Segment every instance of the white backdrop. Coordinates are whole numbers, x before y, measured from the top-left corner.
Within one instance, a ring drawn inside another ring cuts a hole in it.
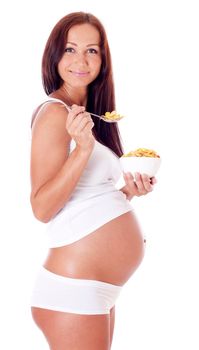
[[[199,306],[198,268],[199,264],[198,249],[199,240],[198,209],[198,129],[196,125],[199,109],[198,97],[199,89],[199,59],[198,36],[199,31],[197,1],[169,0],[165,1],[151,0],[129,1],[116,2],[72,1],[51,1],[43,0],[38,3],[19,0],[6,2],[0,11],[1,61],[0,67],[1,79],[1,204],[0,287],[1,294],[0,303],[1,333],[0,348],[9,349],[47,350],[48,348],[43,336],[32,321],[28,303],[35,275],[46,254],[45,225],[35,220],[32,214],[29,202],[30,183],[29,177],[30,127],[31,112],[44,98],[40,74],[41,58],[46,40],[52,28],[59,19],[69,12],[81,10],[91,12],[101,19],[106,28],[112,53],[117,101],[117,111],[127,116],[119,124],[126,151],[140,147],[147,147],[156,149],[162,157],[162,165],[157,177],[158,183],[153,193],[145,197],[134,199],[133,204],[147,238],[146,256],[140,268],[125,286],[117,303],[117,314],[113,346],[113,350],[142,350],[151,349],[155,350],[184,349],[199,350],[198,330]]]

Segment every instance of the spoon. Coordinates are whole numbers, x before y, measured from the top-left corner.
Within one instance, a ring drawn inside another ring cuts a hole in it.
[[[123,116],[122,116],[118,114],[114,111],[113,112],[109,113],[111,112],[106,112],[105,115],[100,115],[102,116],[92,113],[87,112],[91,115],[97,117],[101,119],[106,122],[111,123],[117,122],[122,119],[123,119]]]
[[[110,112],[106,112],[105,115],[98,115],[93,113],[87,112],[91,115],[95,117],[97,117],[102,120],[106,122],[111,123],[117,122],[122,119],[123,119],[123,116],[122,116],[118,114],[114,111]],[[68,111],[70,111],[72,110],[71,107],[66,104],[61,100],[56,98],[50,98],[50,100],[52,100],[56,102],[57,101],[58,101],[65,105],[63,107],[65,106]]]

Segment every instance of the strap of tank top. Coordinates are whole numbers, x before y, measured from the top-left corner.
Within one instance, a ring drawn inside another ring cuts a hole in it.
[[[48,100],[44,101],[41,105],[39,109],[38,109],[36,114],[32,120],[31,125],[32,126],[34,122],[37,117],[38,114],[47,103],[55,102],[59,102],[63,104],[61,105],[64,105],[69,112],[70,108],[70,107],[61,100],[56,98],[49,97]]]
[[[61,100],[61,99],[49,97],[48,100],[43,103],[41,107],[45,104],[47,103],[54,102],[59,102],[63,104],[66,108],[68,110],[70,110],[70,107]]]

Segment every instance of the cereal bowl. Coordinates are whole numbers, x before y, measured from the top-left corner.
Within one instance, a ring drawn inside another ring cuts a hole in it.
[[[134,175],[137,172],[142,174],[146,174],[150,177],[154,177],[159,169],[161,162],[161,158],[154,151],[146,149],[138,149],[135,151],[127,153],[129,154],[123,155],[120,159],[121,165],[124,172],[130,172]]]

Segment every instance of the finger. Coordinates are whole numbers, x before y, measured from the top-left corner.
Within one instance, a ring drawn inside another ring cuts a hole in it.
[[[153,189],[152,185],[151,184],[149,176],[145,174],[142,174],[141,176],[144,188],[147,192],[151,192]]]
[[[150,180],[151,185],[155,185],[157,183],[157,179],[155,177],[151,177]]]
[[[73,128],[73,129],[77,127],[78,126],[80,122],[83,117],[84,113],[84,111],[83,111],[78,107],[79,108],[75,108],[74,110],[69,113],[68,118],[66,124],[67,127],[69,128]]]
[[[124,178],[127,182],[131,180],[132,181],[134,181],[134,177],[133,176],[130,172],[125,172],[127,173],[123,172],[123,174]]]
[[[85,111],[85,106],[82,106],[74,104],[71,106],[71,110],[74,110],[79,108],[83,111]]]
[[[91,131],[94,126],[94,122],[93,121],[89,121],[87,125],[84,127],[83,131],[87,133],[91,133],[92,135],[92,132]]]
[[[88,130],[91,130],[93,128],[94,124],[92,120],[89,120],[85,118],[83,119],[82,119],[76,128],[76,132],[79,133],[84,132]]]
[[[128,172],[129,173],[125,173],[123,172],[124,179],[127,187],[127,189],[129,193],[129,194],[138,196],[140,195],[136,184],[134,180],[134,178],[132,174]]]
[[[79,114],[84,112],[85,111],[85,107],[83,106],[72,105],[72,107],[70,108],[72,108],[68,115],[67,121],[70,126],[71,123]]]
[[[136,172],[135,175],[135,182],[137,187],[140,194],[144,194],[146,193],[146,189],[145,189],[141,175],[141,174]]]
[[[83,127],[89,122],[93,122],[93,121],[89,113],[86,112],[78,114],[74,120],[73,121],[73,125],[72,125],[74,129],[77,128],[79,130],[83,128],[81,127]]]

